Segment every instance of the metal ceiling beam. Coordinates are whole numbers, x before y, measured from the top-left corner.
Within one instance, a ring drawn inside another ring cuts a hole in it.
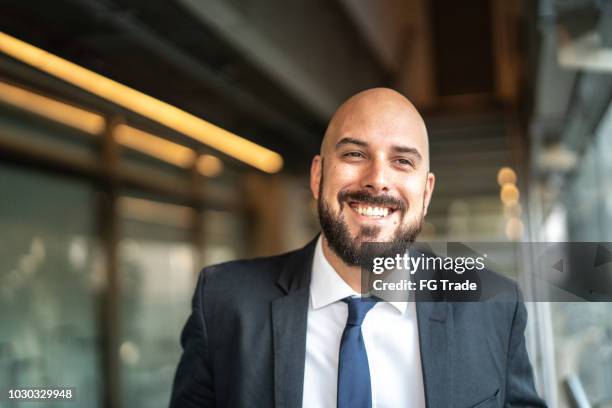
[[[279,130],[290,140],[303,148],[312,149],[319,136],[306,131],[299,125],[288,119],[272,107],[268,106],[255,96],[237,87],[220,73],[214,71],[200,61],[192,57],[167,40],[161,37],[138,21],[130,14],[119,11],[116,7],[110,7],[108,2],[101,3],[93,0],[73,0],[78,2],[100,16],[104,16],[105,20],[113,25],[122,32],[128,34],[146,48],[190,75],[193,79],[214,90],[227,98],[239,109],[259,117],[262,121]]]
[[[206,25],[212,27],[237,49],[254,63],[265,71],[270,73],[287,89],[297,96],[316,114],[320,120],[325,120],[332,115],[341,100],[326,89],[317,78],[312,77],[301,66],[297,64],[272,42],[263,36],[253,24],[224,0],[177,0],[182,4]]]

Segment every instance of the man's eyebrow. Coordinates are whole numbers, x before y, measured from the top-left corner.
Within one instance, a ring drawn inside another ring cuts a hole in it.
[[[393,152],[413,155],[418,161],[422,160],[422,156],[416,148],[408,146],[400,145],[395,145],[391,148]],[[349,137],[344,137],[335,145],[336,149],[344,145],[351,144],[357,145],[363,147],[369,147],[368,143],[360,139]]]
[[[349,137],[344,137],[337,143],[335,147],[336,149],[344,145],[349,144],[354,144],[363,147],[368,147],[368,143],[362,140]]]
[[[417,160],[421,160],[422,158],[421,154],[420,153],[417,148],[406,146],[397,146],[397,145],[392,147],[392,151],[399,153],[405,153],[410,154],[415,156]]]

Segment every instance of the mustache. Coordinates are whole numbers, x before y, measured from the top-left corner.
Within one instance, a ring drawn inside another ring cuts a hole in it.
[[[396,197],[387,194],[379,195],[373,195],[366,190],[353,191],[345,190],[339,192],[337,199],[340,204],[349,202],[350,201],[356,201],[366,203],[375,206],[381,206],[390,207],[403,212],[407,210],[408,204]]]

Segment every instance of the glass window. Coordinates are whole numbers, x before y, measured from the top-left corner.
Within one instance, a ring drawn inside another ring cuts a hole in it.
[[[49,386],[56,385],[76,387],[80,406],[97,407],[100,402],[100,380],[96,296],[97,290],[103,282],[96,242],[94,238],[93,202],[94,192],[89,186],[75,181],[1,165],[0,170],[0,315],[0,389],[11,386]],[[71,403],[58,404],[52,407],[75,405]],[[18,406],[39,406],[40,402]]]
[[[572,376],[577,376],[593,406],[612,406],[612,317],[612,303],[551,303],[551,310],[555,349],[555,360],[559,393],[560,407],[570,406],[563,384]],[[570,178],[563,200],[566,207],[568,235],[570,241],[610,241],[612,222],[612,185],[609,180],[611,167],[609,158],[612,153],[611,143],[612,133],[605,120],[594,140],[583,156],[575,172]],[[609,112],[607,122],[611,120]]]
[[[203,212],[203,225],[204,243],[202,251],[203,253],[203,265],[211,265],[237,259],[245,256],[245,235],[244,226],[240,217],[232,212],[215,210],[207,210]]]
[[[121,333],[120,344],[122,407],[168,407],[174,374],[181,352],[179,339],[182,328],[190,312],[192,297],[198,268],[193,245],[189,242],[190,232],[189,227],[192,214],[190,208],[131,196],[119,198],[120,229],[122,237],[119,248],[121,293],[120,311],[121,317]]]

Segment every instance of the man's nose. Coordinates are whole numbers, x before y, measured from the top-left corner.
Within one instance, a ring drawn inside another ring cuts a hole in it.
[[[365,170],[361,183],[362,188],[370,190],[375,193],[388,192],[389,190],[389,179],[388,170],[385,164],[382,160],[373,160]]]

